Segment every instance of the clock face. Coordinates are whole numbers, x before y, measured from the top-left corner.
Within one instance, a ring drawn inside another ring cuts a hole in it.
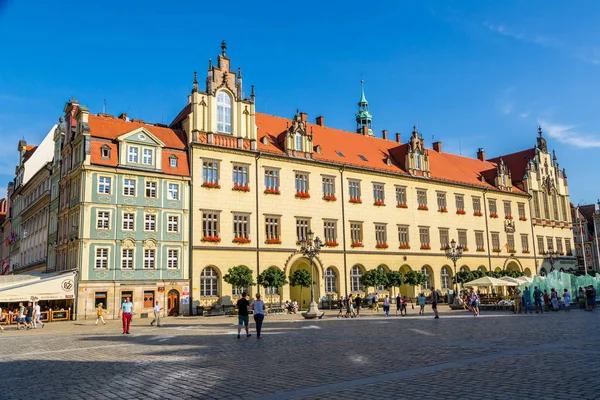
[[[147,137],[143,134],[139,134],[138,137],[139,140],[145,140],[146,138]]]

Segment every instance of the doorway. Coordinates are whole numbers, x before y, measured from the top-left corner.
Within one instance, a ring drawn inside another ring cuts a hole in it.
[[[178,291],[174,289],[173,289],[168,292],[167,300],[168,298],[168,316],[178,316],[179,314],[179,309],[180,295]]]

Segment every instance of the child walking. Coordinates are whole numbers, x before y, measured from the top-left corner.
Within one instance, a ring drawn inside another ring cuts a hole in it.
[[[97,310],[97,318],[95,322],[95,325],[98,325],[98,321],[102,321],[103,325],[107,325],[106,324],[103,318],[103,303],[99,303]]]

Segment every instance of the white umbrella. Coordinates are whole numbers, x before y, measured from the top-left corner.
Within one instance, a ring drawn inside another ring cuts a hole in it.
[[[466,283],[464,285],[469,287],[476,286],[489,286],[493,287],[504,286],[518,286],[518,284],[513,282],[509,282],[504,280],[486,276]]]

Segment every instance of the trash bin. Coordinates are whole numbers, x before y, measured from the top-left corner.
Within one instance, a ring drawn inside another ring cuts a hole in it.
[[[454,295],[453,291],[448,291],[448,295],[447,293],[448,299],[448,304],[453,304],[454,296]]]
[[[204,308],[204,306],[196,306],[196,314],[199,316],[203,316]]]

